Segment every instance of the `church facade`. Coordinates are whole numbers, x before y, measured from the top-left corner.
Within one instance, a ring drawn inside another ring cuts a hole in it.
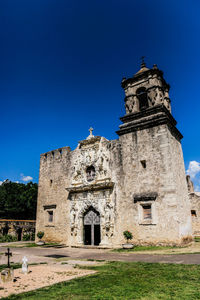
[[[93,135],[91,127],[90,134],[86,139],[79,142],[77,148],[72,151],[68,146],[45,153],[41,155],[37,212],[36,232],[44,230],[44,241],[54,241],[63,243],[69,246],[95,245],[101,247],[120,247],[124,242],[123,231],[128,230],[133,233],[133,242],[137,244],[159,244],[167,245],[182,244],[192,239],[191,212],[185,173],[181,142],[182,136],[176,127],[176,122],[171,113],[171,104],[169,96],[169,86],[163,77],[163,72],[154,65],[152,69],[147,68],[143,62],[139,71],[131,78],[123,78],[121,85],[125,92],[125,105],[126,113],[121,119],[122,123],[117,132],[119,138],[115,140],[108,140],[103,137]]]

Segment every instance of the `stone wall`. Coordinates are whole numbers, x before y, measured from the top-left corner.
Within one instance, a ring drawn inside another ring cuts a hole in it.
[[[119,233],[129,229],[133,234],[135,242],[141,244],[178,244],[182,243],[183,239],[190,238],[192,234],[191,227],[190,208],[185,177],[185,173],[180,142],[173,136],[166,125],[162,125],[144,130],[142,130],[120,136],[120,141],[122,146],[123,178],[123,183],[121,195],[118,199],[118,222],[116,231]],[[147,221],[143,220],[143,206],[151,204],[152,214],[152,219]],[[145,161],[146,165],[145,169],[141,162]],[[120,244],[123,241],[121,233],[121,239]]]
[[[198,192],[193,192],[189,194],[189,196],[191,204],[191,213],[192,223],[193,235],[196,236],[200,236],[200,193]]]
[[[5,235],[9,234],[13,236],[17,237],[18,240],[22,240],[24,234],[28,234],[33,235],[31,234],[35,233],[35,227],[36,221],[34,220],[14,220],[4,219],[0,219],[0,234],[4,236]]]
[[[41,231],[45,232],[44,240],[48,241],[62,242],[68,244],[70,232],[70,203],[68,200],[68,193],[66,189],[70,184],[71,174],[71,163],[72,153],[69,147],[64,147],[41,155],[40,164],[39,187],[38,191],[37,214],[36,232]],[[53,212],[53,221],[49,223],[49,212]]]

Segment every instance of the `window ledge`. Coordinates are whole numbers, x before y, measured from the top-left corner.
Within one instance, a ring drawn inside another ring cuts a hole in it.
[[[45,227],[55,227],[55,225],[45,225]]]
[[[139,225],[157,225],[155,222],[151,221],[142,221],[144,222],[140,222]]]

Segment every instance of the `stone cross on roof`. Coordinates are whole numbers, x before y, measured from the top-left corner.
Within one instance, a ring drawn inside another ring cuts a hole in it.
[[[89,130],[90,134],[91,136],[92,134],[92,133],[94,129],[93,129],[91,126]]]
[[[94,137],[94,135],[92,133],[94,129],[91,127],[89,129],[90,135],[86,138],[89,139]]]

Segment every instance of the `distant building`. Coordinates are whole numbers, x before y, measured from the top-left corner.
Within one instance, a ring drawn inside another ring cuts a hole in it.
[[[200,236],[200,192],[196,192],[194,191],[194,187],[189,175],[186,176],[188,187],[189,197],[191,205],[191,209],[192,225],[193,235],[196,236]]]
[[[139,244],[182,244],[192,240],[191,210],[187,187],[181,143],[182,136],[176,127],[176,122],[171,113],[171,106],[168,92],[170,87],[163,78],[163,72],[154,65],[152,69],[148,69],[143,61],[140,69],[133,77],[122,80],[122,86],[125,92],[125,105],[126,113],[121,119],[122,123],[117,132],[119,139],[109,141],[103,137],[93,135],[90,128],[90,134],[86,139],[79,142],[77,148],[73,151],[66,147],[51,151],[41,155],[36,230],[45,232],[45,241],[57,241],[72,246],[95,245],[105,247],[120,247],[124,242],[123,231],[130,230],[133,234],[133,242]]]

